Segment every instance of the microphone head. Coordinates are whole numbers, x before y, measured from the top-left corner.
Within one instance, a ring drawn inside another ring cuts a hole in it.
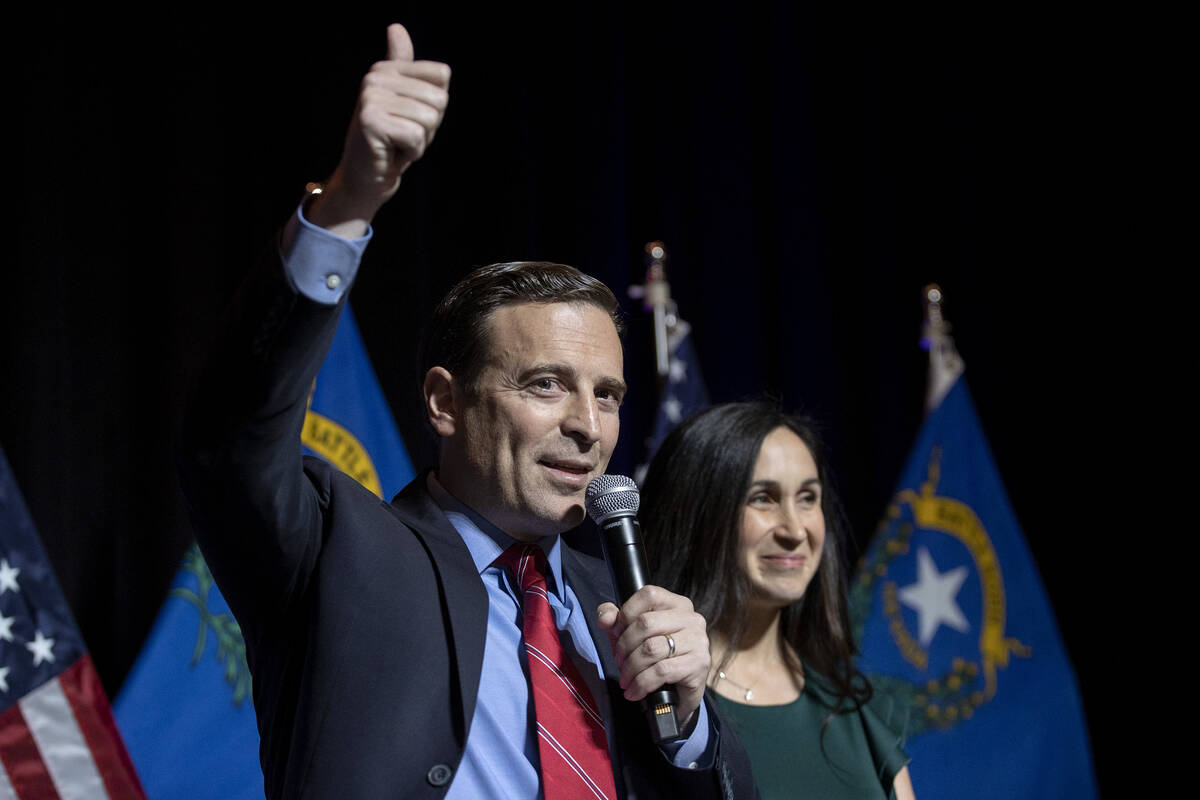
[[[598,525],[614,515],[622,514],[636,515],[640,505],[640,496],[636,483],[625,475],[605,474],[592,479],[586,489],[585,502],[587,513]]]

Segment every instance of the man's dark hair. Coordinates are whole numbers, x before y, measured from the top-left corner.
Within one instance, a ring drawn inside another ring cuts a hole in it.
[[[596,306],[609,314],[619,335],[623,335],[625,328],[616,297],[605,284],[573,267],[549,262],[505,262],[476,268],[450,290],[435,310],[425,331],[421,352],[420,381],[435,366],[441,366],[450,372],[469,394],[476,394],[478,380],[486,361],[488,349],[488,319],[494,311],[505,305],[524,303],[583,303]]]

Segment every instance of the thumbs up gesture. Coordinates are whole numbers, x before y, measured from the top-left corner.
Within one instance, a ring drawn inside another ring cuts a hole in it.
[[[405,170],[420,158],[434,138],[447,106],[450,69],[445,63],[415,60],[413,46],[407,30],[401,24],[391,24],[387,31],[387,59],[373,65],[362,82],[357,105],[346,136],[342,158],[323,195],[308,208],[309,221],[345,236],[360,235],[380,207],[396,193]]]

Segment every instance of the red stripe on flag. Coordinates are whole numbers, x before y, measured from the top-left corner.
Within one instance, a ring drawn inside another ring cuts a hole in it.
[[[108,701],[89,656],[87,653],[58,677],[59,683],[69,703],[111,800],[145,800],[145,793],[114,721]]]
[[[59,796],[18,705],[14,704],[0,715],[0,757],[17,797],[53,800]]]

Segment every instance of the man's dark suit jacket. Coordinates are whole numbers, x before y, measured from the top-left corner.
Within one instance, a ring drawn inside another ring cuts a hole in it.
[[[464,749],[478,691],[488,613],[488,598],[466,545],[428,495],[422,475],[388,504],[324,461],[302,457],[300,437],[309,391],[333,336],[340,308],[313,303],[292,289],[276,256],[265,259],[241,288],[189,411],[183,438],[181,477],[202,550],[245,635],[259,726],[266,793],[271,798],[372,798],[440,797],[447,791]],[[731,730],[720,730],[717,764],[712,770],[676,770],[652,743],[639,707],[622,699],[610,643],[589,614],[589,626],[602,659],[610,693],[617,746],[613,755],[617,784],[641,798],[755,797],[748,759]],[[584,610],[612,597],[611,584],[603,562],[564,546],[563,569]],[[719,730],[720,720],[710,704],[708,712]]]

